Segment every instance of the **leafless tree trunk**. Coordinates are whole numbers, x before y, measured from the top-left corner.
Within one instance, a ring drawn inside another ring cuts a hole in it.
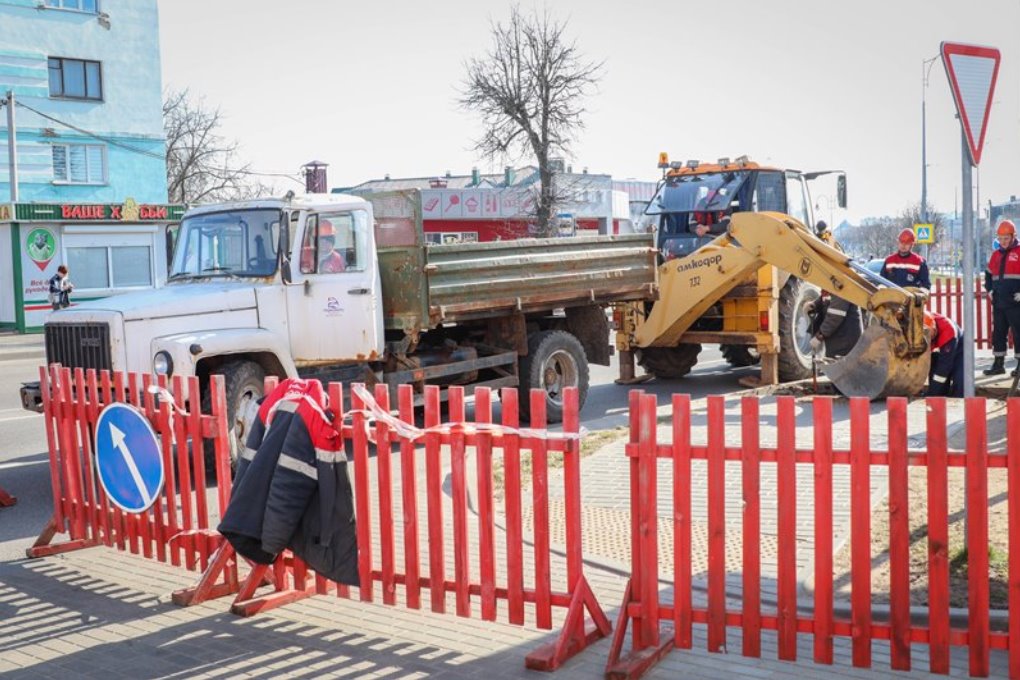
[[[245,199],[272,193],[272,188],[257,178],[248,164],[239,161],[237,142],[224,139],[220,133],[222,118],[218,109],[207,109],[203,102],[194,100],[187,90],[166,92],[163,104],[163,115],[166,143],[168,197],[171,203],[197,203]]]
[[[550,161],[558,155],[568,155],[570,143],[583,127],[584,99],[594,91],[603,69],[603,64],[584,61],[574,42],[568,42],[565,36],[566,23],[557,21],[545,11],[524,15],[519,6],[513,6],[508,23],[495,23],[491,28],[493,43],[491,50],[483,58],[472,58],[466,63],[467,74],[459,100],[460,107],[480,113],[485,131],[475,148],[489,158],[502,160],[512,157],[533,156],[539,169],[540,184],[536,198],[535,218],[540,235],[552,235],[555,230],[556,205],[565,189],[557,187]]]

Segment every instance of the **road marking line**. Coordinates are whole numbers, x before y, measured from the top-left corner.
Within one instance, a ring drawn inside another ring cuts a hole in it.
[[[42,414],[34,413],[24,415],[5,418],[0,418],[0,423],[36,417]]]
[[[8,469],[12,469],[20,467],[32,466],[39,465],[48,465],[49,461],[47,460],[39,460],[41,461],[23,462],[0,463],[0,470]]]

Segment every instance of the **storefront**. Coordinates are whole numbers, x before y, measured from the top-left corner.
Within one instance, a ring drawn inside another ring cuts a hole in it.
[[[0,204],[0,282],[0,328],[22,332],[39,332],[52,308],[48,301],[48,283],[61,264],[67,265],[74,290],[71,299],[72,305],[121,293],[161,287],[167,278],[167,227],[179,221],[183,212],[183,206],[139,204],[129,197],[121,204]]]

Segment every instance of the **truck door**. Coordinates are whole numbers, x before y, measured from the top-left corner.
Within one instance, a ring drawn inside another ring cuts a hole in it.
[[[290,343],[295,361],[363,361],[381,355],[383,338],[381,289],[373,234],[368,213],[363,210],[338,210],[334,212],[309,213],[306,219],[301,241],[292,263],[295,285],[287,286]]]

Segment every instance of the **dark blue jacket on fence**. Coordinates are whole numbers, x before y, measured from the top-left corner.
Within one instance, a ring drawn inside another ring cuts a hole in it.
[[[239,554],[259,564],[270,564],[286,547],[319,574],[338,583],[358,585],[358,554],[352,491],[347,471],[342,439],[325,411],[326,400],[320,382],[289,379],[284,381],[263,400],[237,467],[230,503],[218,528]]]

